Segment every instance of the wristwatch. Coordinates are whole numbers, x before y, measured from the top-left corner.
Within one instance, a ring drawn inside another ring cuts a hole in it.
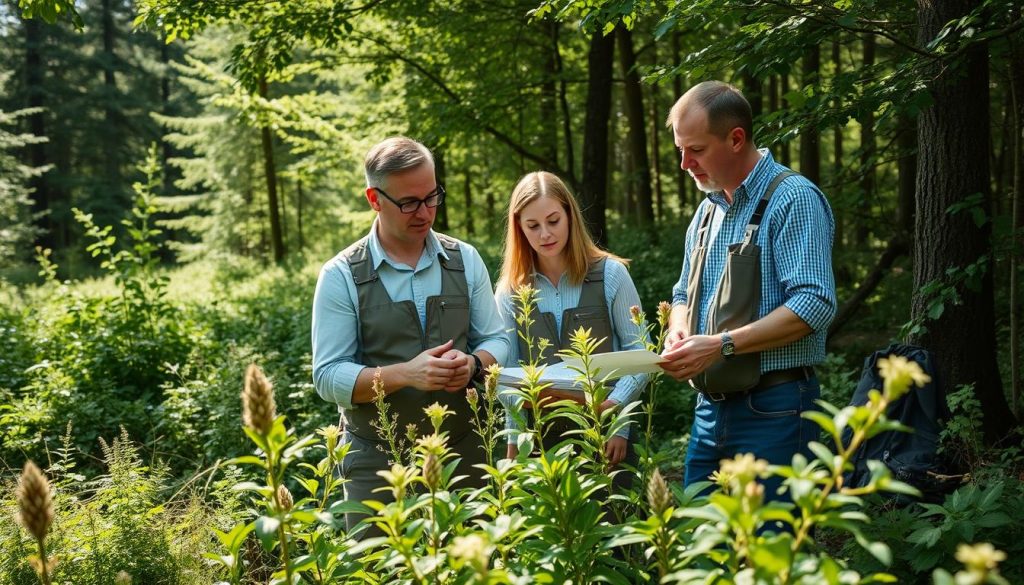
[[[735,347],[733,339],[729,334],[728,330],[726,330],[721,333],[720,337],[722,342],[721,349],[721,354],[726,361],[735,356]]]
[[[484,378],[484,370],[481,359],[474,353],[470,354],[474,361],[474,368],[473,372],[471,376],[471,381],[483,384]]]

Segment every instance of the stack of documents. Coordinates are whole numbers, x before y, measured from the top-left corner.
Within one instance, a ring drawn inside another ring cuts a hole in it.
[[[666,361],[661,356],[648,350],[628,350],[590,355],[591,369],[597,379],[617,379],[624,376],[662,371],[658,364]],[[539,383],[550,384],[553,389],[573,391],[582,391],[582,383],[576,379],[582,377],[580,373],[572,368],[583,369],[582,361],[568,357],[565,361],[540,368]],[[526,372],[522,367],[508,367],[501,370],[498,381],[499,385],[510,387],[521,387],[525,384]]]

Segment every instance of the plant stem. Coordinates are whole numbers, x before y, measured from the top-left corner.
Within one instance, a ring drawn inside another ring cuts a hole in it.
[[[40,570],[39,575],[42,585],[50,585],[51,583],[48,571],[48,563],[45,550],[45,537],[37,538],[37,541],[39,552]]]

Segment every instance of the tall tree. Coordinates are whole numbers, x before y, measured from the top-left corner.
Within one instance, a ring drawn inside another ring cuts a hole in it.
[[[820,153],[820,132],[816,125],[815,120],[800,130],[800,173],[815,184],[821,184]],[[806,48],[801,62],[802,66],[802,73],[801,82],[805,89],[811,88],[814,94],[820,94],[821,90],[819,86],[820,54],[820,49],[817,44]]]
[[[914,339],[937,354],[942,374],[949,385],[973,384],[983,409],[985,437],[991,443],[1004,439],[1015,424],[1005,399],[997,363],[992,267],[989,177],[989,108],[975,105],[989,103],[988,53],[985,44],[963,40],[961,45],[962,61],[959,67],[947,61],[933,62],[929,67],[933,80],[929,87],[935,103],[918,117],[918,161],[914,256],[914,285],[917,292],[912,303],[912,318],[927,325]],[[980,6],[979,0],[918,0],[919,46],[926,47],[942,32],[950,33],[947,24],[964,17]],[[960,302],[928,292],[936,290],[954,290]]]
[[[579,193],[584,217],[597,243],[602,246],[607,245],[606,218],[608,167],[608,127],[611,108],[611,94],[614,51],[614,37],[598,30],[591,34],[588,56],[588,73],[581,187]]]
[[[636,68],[636,59],[632,32],[624,25],[618,25],[615,30],[615,37],[618,43],[620,62],[624,80],[624,103],[628,125],[627,135],[629,158],[632,164],[632,170],[627,179],[632,185],[636,198],[639,223],[645,227],[654,223],[654,212],[650,165],[647,150],[646,123],[642,91],[639,74]]]

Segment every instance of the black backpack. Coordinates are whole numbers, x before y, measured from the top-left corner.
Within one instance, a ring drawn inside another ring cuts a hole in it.
[[[916,346],[894,343],[885,349],[875,352],[865,360],[861,378],[849,404],[859,407],[867,403],[870,390],[883,388],[883,381],[878,371],[877,360],[892,355],[902,356],[919,364],[924,372],[931,377],[931,382],[920,388],[916,387],[888,406],[886,417],[914,429],[912,433],[896,431],[881,433],[864,442],[852,458],[853,470],[845,474],[844,485],[851,487],[860,487],[867,484],[871,474],[866,463],[870,460],[880,460],[890,469],[894,478],[917,488],[922,491],[922,500],[940,502],[945,494],[955,489],[957,481],[945,475],[946,466],[938,453],[939,437],[944,422],[951,417],[946,398],[945,387],[941,380],[934,355],[926,349]],[[849,442],[853,432],[848,428],[843,437],[844,444]],[[897,497],[897,501],[908,502],[906,497]]]

